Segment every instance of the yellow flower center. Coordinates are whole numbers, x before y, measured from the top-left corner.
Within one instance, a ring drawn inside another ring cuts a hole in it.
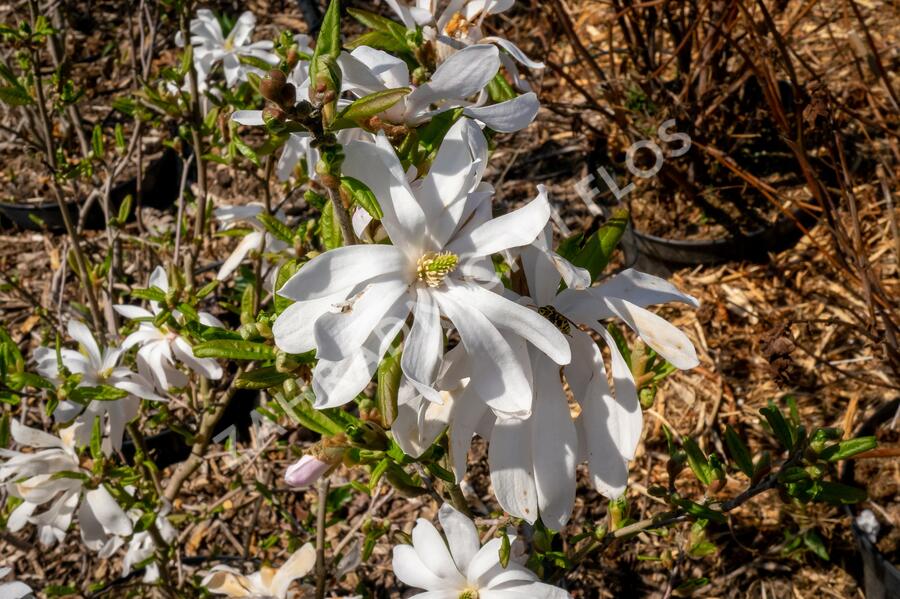
[[[547,305],[538,308],[538,313],[548,320],[562,332],[567,335],[569,335],[571,331],[571,322],[566,317],[556,310],[553,306]]]
[[[452,37],[460,33],[460,37],[465,36],[468,32],[469,26],[470,24],[460,12],[456,12],[452,17],[445,28],[445,32],[448,36]]]
[[[454,271],[458,264],[459,260],[458,256],[450,252],[427,252],[417,261],[417,277],[430,287],[436,287],[443,283],[446,276],[450,273]]]
[[[477,589],[467,589],[460,594],[458,599],[479,599],[479,594]]]

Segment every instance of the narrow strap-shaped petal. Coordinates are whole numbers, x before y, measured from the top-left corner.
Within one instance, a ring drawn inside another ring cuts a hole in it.
[[[464,235],[457,235],[445,248],[462,257],[471,258],[490,255],[508,249],[528,245],[540,234],[550,218],[550,207],[546,195],[540,195],[521,208],[490,220]]]

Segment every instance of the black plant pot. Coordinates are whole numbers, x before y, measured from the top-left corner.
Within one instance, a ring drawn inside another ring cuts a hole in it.
[[[681,240],[663,238],[633,229],[632,233],[636,250],[648,258],[670,264],[692,265],[711,264],[734,261],[767,262],[771,253],[777,253],[795,246],[804,234],[798,223],[807,230],[817,222],[817,217],[799,209],[794,209],[790,216],[783,216],[767,227],[742,235],[734,235],[721,239]]]
[[[159,157],[149,162],[145,168],[142,188],[143,206],[164,209],[171,207],[178,198],[183,162],[177,153],[170,148],[165,148]],[[58,205],[55,201],[46,201],[36,204],[17,204],[0,202],[0,213],[6,218],[0,219],[0,228],[7,228],[11,225],[24,230],[41,230],[45,227],[52,231],[64,231],[64,221]],[[137,189],[137,179],[134,177],[117,185],[112,189],[110,198],[113,211],[116,211],[128,195],[135,196]],[[96,201],[91,207],[85,217],[85,230],[102,230],[106,222],[101,205]],[[68,203],[67,208],[73,221],[77,221],[79,214],[79,207],[73,203]]]

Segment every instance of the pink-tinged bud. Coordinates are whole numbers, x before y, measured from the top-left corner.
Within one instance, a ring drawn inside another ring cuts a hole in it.
[[[310,455],[304,455],[300,460],[288,467],[285,473],[285,481],[289,486],[301,488],[310,486],[314,483],[331,468],[331,465]]]

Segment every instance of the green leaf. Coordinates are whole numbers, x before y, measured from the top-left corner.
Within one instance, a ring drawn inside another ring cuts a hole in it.
[[[325,412],[317,410],[313,407],[311,402],[298,396],[289,402],[284,397],[282,393],[276,393],[274,397],[286,414],[305,428],[323,435],[333,436],[344,432],[344,428],[332,420]]]
[[[576,243],[578,248],[574,255],[568,256],[562,253],[564,245],[560,245],[560,254],[571,261],[575,265],[586,269],[591,273],[592,280],[596,280],[609,263],[616,248],[626,228],[628,221],[628,211],[624,209],[616,209],[610,219],[585,241]],[[572,245],[567,243],[566,247]]]
[[[23,106],[32,104],[34,102],[27,91],[20,87],[12,87],[4,86],[0,88],[0,100],[10,106]]]
[[[405,41],[400,41],[390,34],[380,31],[372,31],[361,35],[349,41],[346,45],[348,49],[352,50],[362,46],[366,46],[387,52],[393,54],[400,54],[408,52],[408,48]]]
[[[867,500],[867,491],[863,489],[838,483],[827,481],[817,481],[818,488],[814,491],[813,498],[820,501],[824,501],[835,505],[846,504],[854,504]]]
[[[820,457],[831,462],[835,462],[850,458],[856,455],[873,449],[877,447],[877,439],[873,436],[868,436],[847,440],[830,446],[820,453]]]
[[[256,303],[256,293],[255,286],[251,284],[245,286],[242,296],[240,308],[240,321],[242,325],[253,323],[256,321],[254,310],[254,307]]]
[[[277,386],[282,384],[286,380],[292,377],[290,374],[278,372],[275,367],[265,367],[242,373],[235,382],[235,386],[241,389],[248,389],[259,390]]]
[[[105,147],[102,129],[99,124],[94,126],[92,133],[92,153],[94,158],[101,160],[105,157]]]
[[[705,486],[709,486],[713,480],[713,475],[712,470],[705,455],[694,440],[686,437],[683,441],[683,446],[687,454],[688,462],[691,469],[700,482]]]
[[[329,200],[323,209],[320,224],[320,235],[323,246],[328,250],[335,249],[342,246],[342,238],[338,218],[334,211],[333,203]]]
[[[133,199],[131,194],[127,194],[118,210],[117,221],[119,225],[123,225],[126,223],[129,216],[131,212],[132,203]]]
[[[346,12],[362,24],[371,29],[378,32],[388,33],[401,42],[405,42],[406,30],[404,26],[392,20],[369,11],[355,8],[348,8]]]
[[[684,510],[688,514],[694,517],[710,520],[720,523],[724,523],[726,519],[725,515],[720,512],[711,509],[705,506],[683,498],[677,498],[672,501]]]
[[[393,423],[398,413],[398,394],[401,375],[401,352],[397,351],[388,354],[379,364],[377,372],[377,379],[376,400],[385,428],[389,428]]]
[[[741,471],[749,477],[753,477],[753,463],[749,450],[744,443],[730,425],[726,425],[725,434],[725,440],[729,455]]]
[[[91,387],[77,387],[73,389],[69,397],[74,402],[85,405],[93,401],[115,401],[128,396],[126,391],[107,385],[100,385]]]
[[[340,0],[331,0],[323,19],[313,56],[310,61],[309,80],[315,84],[320,66],[320,57],[328,56],[335,59],[339,56],[341,49],[340,22]]]
[[[510,559],[511,551],[511,543],[505,527],[502,532],[501,541],[501,545],[499,551],[499,560],[500,564],[503,568],[507,568]]]
[[[501,71],[498,71],[492,80],[488,83],[488,92],[494,103],[498,103],[514,99],[518,96]]]
[[[100,416],[95,416],[92,429],[92,433],[90,443],[90,452],[93,459],[98,460],[102,458],[102,442],[103,434]]]
[[[292,260],[281,265],[278,271],[275,284],[275,290],[280,290],[289,279],[298,271],[300,267],[296,261]],[[275,293],[273,297],[274,306],[277,314],[281,314],[285,309],[293,303],[293,301],[280,295]]]
[[[789,451],[793,449],[793,438],[790,427],[778,407],[770,400],[765,408],[760,409],[760,414],[763,415],[771,428],[774,435],[781,445]]]
[[[822,539],[815,530],[808,530],[803,536],[803,544],[811,551],[823,560],[828,561],[830,560],[830,556]]]
[[[341,185],[351,196],[355,202],[369,213],[374,219],[379,220],[383,218],[383,212],[373,192],[363,183],[351,177],[341,176]]]
[[[159,302],[166,302],[166,294],[160,289],[156,287],[151,287],[149,288],[134,288],[130,291],[130,295],[136,298]]]
[[[271,235],[280,240],[288,244],[292,244],[294,235],[292,230],[285,224],[272,215],[265,213],[260,213],[257,218]]]
[[[256,167],[260,166],[260,160],[255,150],[249,146],[238,136],[234,136],[232,139],[232,144],[242,155],[250,160]]]
[[[241,340],[235,340],[220,339],[205,342],[194,346],[193,351],[196,358],[215,358],[249,360],[270,360],[275,358],[275,349],[271,346],[259,343]]]
[[[403,88],[387,89],[364,96],[354,101],[341,112],[339,116],[356,122],[361,123],[376,115],[388,110],[400,101],[413,90],[408,87]]]

